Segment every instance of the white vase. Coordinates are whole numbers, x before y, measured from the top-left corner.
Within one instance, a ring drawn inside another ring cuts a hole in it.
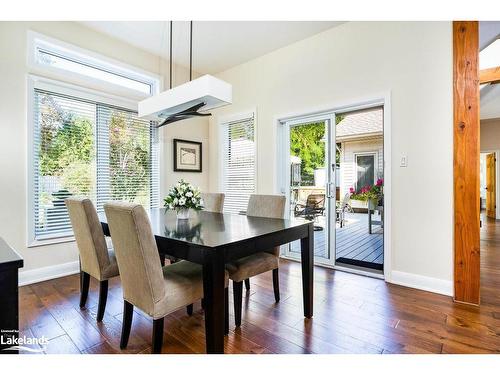
[[[373,199],[369,199],[368,202],[368,209],[373,210],[377,207],[378,201],[379,200]]]
[[[180,220],[185,220],[189,219],[189,209],[187,208],[184,208],[177,210],[177,219]]]

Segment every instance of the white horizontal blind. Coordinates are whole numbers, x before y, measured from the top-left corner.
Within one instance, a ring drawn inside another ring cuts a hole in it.
[[[154,124],[137,118],[135,113],[100,103],[36,89],[34,93],[33,176],[33,215],[34,239],[39,240],[73,235],[64,199],[69,196],[86,196],[93,200],[100,212],[105,201],[115,199],[132,201],[140,203],[147,207],[156,207],[158,203],[158,179],[157,132]]]
[[[36,90],[34,94],[34,111],[33,162],[34,172],[33,176],[34,210],[34,234],[36,239],[41,239],[66,236],[71,234],[71,227],[64,199],[71,195],[82,195],[89,196],[92,200],[96,197],[95,162],[96,108],[94,104],[60,95],[55,95],[45,92]]]
[[[255,173],[256,171],[254,115],[250,117],[241,119],[241,120],[229,122],[222,125],[223,169],[222,173],[223,179],[222,183],[225,196],[224,211],[228,212],[237,213],[241,211],[246,211],[250,194],[255,193]]]
[[[97,210],[101,211],[105,202],[112,200],[128,201],[138,203],[146,207],[157,206],[158,194],[153,188],[158,180],[157,175],[158,168],[153,168],[157,146],[156,127],[151,125],[150,121],[138,118],[136,113],[98,104],[97,109],[98,132],[97,137]]]

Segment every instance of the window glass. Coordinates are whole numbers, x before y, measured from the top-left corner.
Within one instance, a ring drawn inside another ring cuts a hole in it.
[[[255,192],[255,150],[254,127],[254,122],[253,117],[229,123],[223,125],[223,187],[225,194],[224,210],[228,212],[238,213],[241,211],[246,211],[250,195]]]
[[[152,94],[152,88],[150,83],[146,83],[136,80],[86,64],[39,49],[37,51],[37,56],[38,62],[45,65],[83,75],[104,81],[112,84],[117,85],[147,94]]]
[[[69,236],[72,232],[67,210],[63,200],[70,196],[87,196],[96,203],[97,209],[101,211],[105,202],[111,200],[121,200],[140,203],[147,208],[158,206],[158,158],[157,131],[154,123],[138,118],[136,113],[99,103],[35,89],[34,96],[33,175],[34,215],[34,239],[42,239]]]
[[[374,155],[357,155],[356,159],[357,179],[357,189],[359,190],[367,186],[371,187],[374,183],[375,172],[374,169],[375,163],[375,159]]]

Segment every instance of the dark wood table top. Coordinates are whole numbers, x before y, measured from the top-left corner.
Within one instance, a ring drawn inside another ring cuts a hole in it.
[[[205,247],[218,247],[231,244],[233,245],[249,239],[284,231],[288,229],[296,228],[309,225],[310,221],[302,220],[275,219],[273,218],[255,217],[236,214],[222,213],[217,213],[205,211],[191,212],[188,220],[177,220],[176,213],[172,211],[168,211],[163,208],[147,209],[154,235],[172,240]],[[98,216],[102,224],[107,224],[106,214],[102,213]]]
[[[23,267],[23,258],[13,249],[0,237],[0,270],[8,269],[13,268],[19,268]]]

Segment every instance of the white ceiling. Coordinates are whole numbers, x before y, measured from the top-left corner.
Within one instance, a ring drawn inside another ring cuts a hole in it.
[[[193,26],[193,70],[203,74],[207,73],[214,74],[245,62],[338,25],[343,22],[297,21],[194,21]],[[136,21],[132,22],[118,21],[88,21],[82,23],[88,27],[106,34],[157,55],[161,55],[168,59],[169,53],[169,21]],[[189,66],[189,22],[175,21],[173,25],[173,50],[174,62],[180,65]]]
[[[500,118],[500,84],[492,84],[494,85],[489,85],[481,89],[480,112],[480,118],[485,119]]]
[[[490,84],[480,89],[480,118],[483,119],[500,118],[500,84]],[[480,50],[482,50],[500,36],[500,21],[481,21],[479,30]]]

